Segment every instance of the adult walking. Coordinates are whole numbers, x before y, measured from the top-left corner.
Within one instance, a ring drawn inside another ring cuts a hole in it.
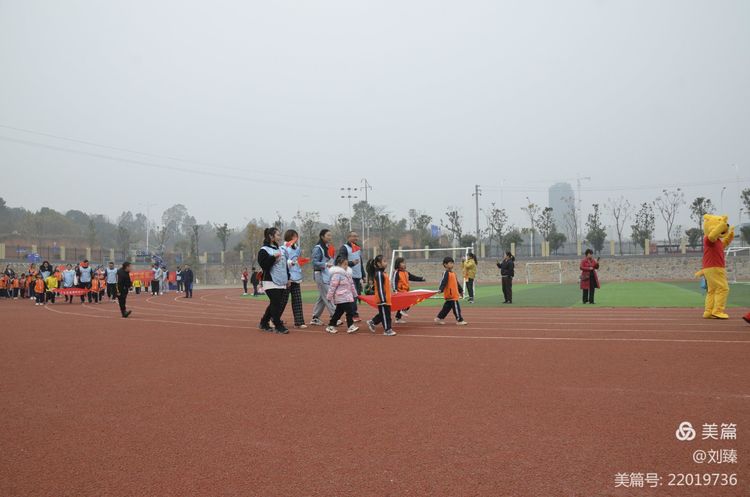
[[[601,288],[600,287],[597,271],[599,268],[599,258],[595,259],[593,257],[593,252],[590,248],[585,251],[585,256],[580,265],[581,274],[580,279],[580,287],[582,290],[583,303],[595,304],[594,299],[595,289]]]
[[[182,272],[183,286],[185,294],[185,298],[193,298],[193,290],[194,274],[192,270],[190,265],[186,265]]]
[[[497,263],[497,267],[500,269],[501,277],[502,289],[504,297],[504,304],[512,304],[512,282],[514,275],[514,266],[515,258],[512,253],[507,251],[502,261]]]
[[[332,233],[327,229],[322,229],[319,234],[319,242],[313,247],[311,256],[313,269],[313,278],[316,284],[319,294],[318,298],[313,307],[313,315],[310,324],[319,326],[324,324],[321,319],[321,315],[326,308],[330,316],[335,313],[335,305],[327,299],[330,280],[330,276],[329,269],[333,266],[331,241],[332,239]]]
[[[178,292],[182,292],[184,288],[183,286],[182,273],[182,267],[178,265],[175,273],[175,277],[177,286],[177,290]]]
[[[301,284],[303,276],[302,269],[299,263],[299,258],[301,255],[301,248],[299,244],[299,234],[294,230],[289,229],[284,233],[284,243],[281,248],[285,253],[287,259],[290,276],[289,292],[287,293],[287,297],[291,296],[294,322],[295,328],[307,328],[304,318],[301,289]]]
[[[283,323],[282,318],[290,280],[290,276],[285,253],[280,247],[282,238],[279,229],[274,227],[264,229],[264,243],[258,254],[257,260],[263,272],[263,284],[265,292],[269,299],[269,303],[261,319],[259,327],[262,331],[287,334],[288,330]],[[273,321],[274,329],[269,325]]]
[[[155,296],[159,294],[160,287],[160,283],[162,276],[162,271],[158,264],[154,263],[152,266],[152,275],[151,286],[152,296]]]
[[[362,281],[364,273],[362,266],[362,253],[361,248],[358,244],[358,233],[354,231],[350,231],[348,235],[347,242],[340,248],[339,253],[347,258],[348,264],[352,271],[352,276],[358,296],[362,294]],[[355,298],[354,307],[354,322],[361,321],[358,312],[357,299]]]
[[[114,302],[117,296],[117,275],[118,269],[115,268],[114,262],[110,261],[107,268],[105,269],[106,285],[106,291],[111,303]]]
[[[463,276],[466,281],[466,285],[470,304],[474,304],[474,283],[477,271],[477,260],[475,254],[471,252],[469,252],[467,257],[462,260],[462,270]]]
[[[126,302],[129,291],[132,285],[131,279],[130,277],[131,263],[126,260],[116,272],[117,280],[116,288],[117,292],[117,297],[122,317],[126,318],[133,312],[126,309]]]
[[[94,269],[90,265],[88,260],[84,259],[76,268],[76,274],[79,282],[78,287],[80,288],[89,290],[86,295],[87,295],[88,304],[92,302],[92,295],[90,291],[94,274]],[[84,295],[81,295],[80,297],[82,304],[84,301]]]

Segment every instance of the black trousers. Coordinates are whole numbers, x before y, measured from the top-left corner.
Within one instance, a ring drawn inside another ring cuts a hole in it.
[[[460,305],[458,300],[446,300],[442,308],[438,314],[437,317],[442,320],[452,311],[458,321],[463,321]]]
[[[184,284],[182,280],[180,279],[181,280],[177,280],[177,291],[180,292],[184,290]]]
[[[80,288],[91,289],[91,282],[87,282],[89,283],[79,283],[78,287]],[[92,295],[90,291],[87,294],[88,302],[91,303],[92,301]],[[80,295],[81,302],[84,302],[84,295]]]
[[[407,312],[410,310],[410,306],[402,310],[397,311],[396,314],[396,319],[399,320],[402,318],[403,314],[403,312]]]
[[[512,302],[512,277],[508,276],[503,276],[501,279],[503,295],[506,302]]]
[[[128,294],[127,290],[123,291],[121,291],[117,294],[117,298],[119,305],[120,310],[122,315],[124,316],[126,312],[126,302]]]
[[[349,302],[343,303],[336,304],[336,309],[329,322],[329,326],[335,326],[339,319],[345,314],[346,316],[347,327],[351,327],[354,322],[354,308],[353,306],[354,302]]]
[[[49,291],[46,294],[46,300],[52,303],[55,303],[55,296],[56,296],[55,292]]]
[[[362,282],[361,278],[353,278],[357,295],[358,296],[362,294]],[[358,309],[357,300],[358,300],[355,295],[355,300],[353,303],[353,311],[355,316],[358,316]]]
[[[106,288],[107,295],[110,299],[111,300],[115,299],[117,295],[116,283],[107,283]]]
[[[184,288],[185,296],[187,298],[192,298],[193,294],[193,283],[184,282],[183,284]]]
[[[382,322],[384,330],[388,330],[392,329],[391,310],[391,305],[379,305],[378,308],[378,314],[371,321],[376,325],[381,324]]]
[[[247,280],[243,280],[242,282],[243,286],[243,293],[246,294],[248,293],[248,282]]]
[[[258,283],[252,283],[253,289],[253,295],[255,296],[259,295],[258,288]]]
[[[159,292],[159,281],[157,280],[152,280],[151,283],[152,294],[156,296]]]
[[[467,290],[469,298],[469,300],[473,301],[474,299],[474,279],[472,278],[468,278],[466,284]]]
[[[300,326],[305,324],[300,283],[292,282],[286,295],[283,305],[285,309],[289,298],[291,296],[293,314],[295,326]]]
[[[286,302],[288,298],[287,293],[287,289],[269,289],[265,292],[269,299],[269,303],[261,319],[261,325],[269,326],[269,322],[273,322],[274,326],[279,327],[283,326],[282,317]]]
[[[582,292],[583,303],[589,303],[594,304],[594,298],[596,282],[592,271],[589,280],[589,290],[584,289]]]

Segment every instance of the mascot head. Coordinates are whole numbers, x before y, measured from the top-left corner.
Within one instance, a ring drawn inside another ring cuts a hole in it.
[[[703,217],[703,233],[707,236],[711,233],[716,229],[720,227],[720,237],[724,237],[729,232],[728,216],[724,215],[724,216],[713,215],[709,214],[705,214]]]

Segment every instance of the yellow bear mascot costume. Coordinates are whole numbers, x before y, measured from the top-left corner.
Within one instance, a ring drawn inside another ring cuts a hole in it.
[[[727,216],[721,216],[706,214],[703,218],[703,228],[704,232],[702,270],[695,274],[698,276],[702,275],[706,278],[707,288],[703,317],[707,319],[729,319],[725,311],[729,289],[725,266],[725,248],[734,240],[734,227],[729,226]]]

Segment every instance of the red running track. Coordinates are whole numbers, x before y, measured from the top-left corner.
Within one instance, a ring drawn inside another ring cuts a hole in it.
[[[356,335],[330,335],[317,328],[284,336],[261,333],[256,327],[266,299],[241,299],[234,290],[196,292],[195,298],[131,296],[133,316],[121,320],[115,304],[59,304],[37,308],[27,301],[0,302],[0,448],[0,496],[326,496],[476,496],[589,497],[645,495],[674,496],[747,496],[750,476],[750,329],[734,310],[731,321],[702,321],[699,310],[481,308],[463,307],[469,327],[432,324],[435,308],[416,307],[396,337],[373,336],[365,329]],[[700,429],[703,423],[737,423],[737,440],[710,441],[677,442],[674,430],[686,419]],[[735,473],[740,477],[737,487],[668,487],[670,473]],[[615,473],[658,473],[662,481],[659,489],[615,489]],[[691,461],[694,449],[737,449],[738,464],[698,465]]]

